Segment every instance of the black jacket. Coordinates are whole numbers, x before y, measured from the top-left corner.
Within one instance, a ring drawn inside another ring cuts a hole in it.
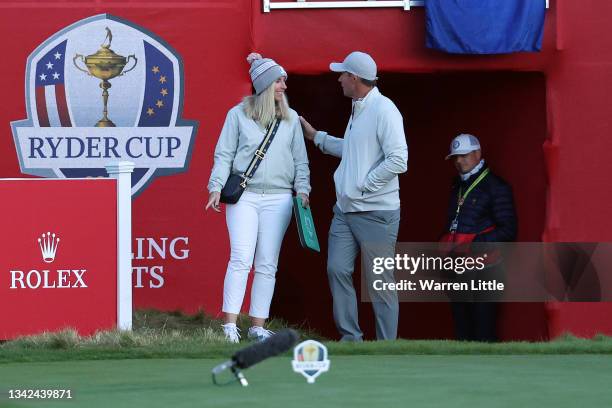
[[[491,172],[469,193],[459,213],[457,233],[477,234],[473,242],[508,242],[516,240],[517,230],[517,219],[513,199],[512,189],[509,184]],[[448,231],[456,213],[459,188],[464,193],[472,183],[487,168],[486,164],[479,172],[471,176],[464,182],[458,176],[453,184],[449,204],[446,230]],[[491,227],[495,227],[492,231],[482,232]]]

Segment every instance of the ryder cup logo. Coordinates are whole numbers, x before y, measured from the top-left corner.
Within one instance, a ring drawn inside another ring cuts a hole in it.
[[[294,359],[292,362],[292,366],[294,371],[301,374],[306,378],[308,383],[312,384],[319,375],[329,370],[330,362],[328,359],[328,355],[327,348],[322,344],[313,340],[307,340],[297,345],[294,349]]]
[[[103,14],[82,20],[62,30],[44,42],[28,57],[25,82],[28,119],[12,123],[13,136],[23,173],[37,176],[66,178],[107,176],[104,166],[113,162],[130,161],[136,164],[132,179],[132,195],[137,194],[157,176],[185,171],[189,164],[197,123],[181,119],[183,79],[181,58],[160,39],[128,22],[107,14]]]

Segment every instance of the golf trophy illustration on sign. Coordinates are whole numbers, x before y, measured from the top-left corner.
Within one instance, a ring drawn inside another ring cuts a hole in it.
[[[125,57],[117,54],[110,48],[112,41],[112,34],[110,29],[106,26],[107,35],[101,47],[97,52],[86,57],[80,54],[76,54],[72,60],[76,68],[90,76],[101,79],[100,88],[102,88],[103,108],[103,117],[94,125],[97,127],[115,127],[115,125],[108,117],[107,103],[109,95],[108,89],[111,88],[110,79],[124,75],[135,68],[138,61],[134,54]],[[82,61],[88,69],[86,70],[78,66],[77,62],[78,58]],[[131,58],[134,62],[130,69],[122,71],[129,62]],[[104,44],[108,38],[108,44]]]

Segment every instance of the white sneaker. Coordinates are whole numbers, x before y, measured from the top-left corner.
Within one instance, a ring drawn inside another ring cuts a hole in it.
[[[225,337],[226,340],[231,343],[239,343],[240,339],[240,335],[239,333],[240,329],[237,327],[235,323],[228,323],[221,326],[223,329]]]
[[[253,339],[258,341],[262,341],[268,338],[275,333],[260,326],[252,326],[251,328],[250,326],[248,333],[248,337],[249,339]]]

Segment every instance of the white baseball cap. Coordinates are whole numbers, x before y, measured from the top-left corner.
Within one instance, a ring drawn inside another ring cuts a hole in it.
[[[447,160],[452,156],[457,155],[461,155],[469,153],[473,151],[480,150],[481,148],[479,141],[474,135],[468,134],[460,134],[453,139],[450,145],[450,153],[446,157]]]
[[[330,70],[336,72],[348,72],[364,79],[372,81],[377,79],[377,68],[374,59],[369,55],[363,52],[355,51],[348,54],[342,63],[332,62],[330,65]]]

